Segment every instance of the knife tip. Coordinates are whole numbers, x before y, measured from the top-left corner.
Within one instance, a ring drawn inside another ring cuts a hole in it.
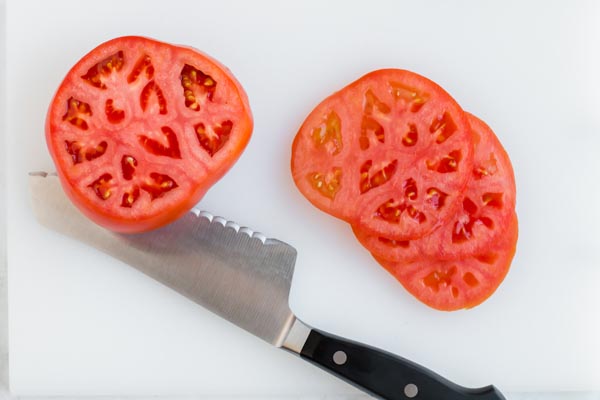
[[[49,176],[57,176],[56,172],[37,171],[32,171],[27,174],[31,177],[41,177],[45,178]]]

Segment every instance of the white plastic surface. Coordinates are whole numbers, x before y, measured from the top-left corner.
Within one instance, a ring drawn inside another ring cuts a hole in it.
[[[53,169],[44,141],[44,116],[53,92],[70,66],[98,43],[119,35],[138,34],[201,48],[227,65],[241,81],[249,95],[256,122],[253,139],[237,165],[202,201],[203,208],[293,244],[300,251],[290,301],[295,312],[309,324],[395,352],[425,365],[459,383],[471,386],[493,383],[504,390],[600,390],[600,104],[600,4],[592,2],[455,1],[305,2],[247,1],[18,1],[8,1],[8,73],[6,155],[10,354],[10,386],[17,395],[247,395],[344,395],[358,392],[304,362],[267,345],[111,258],[38,226],[31,213],[27,189],[27,171]],[[295,189],[289,171],[290,143],[306,114],[324,97],[367,72],[382,67],[401,67],[419,72],[443,85],[465,108],[486,120],[500,137],[512,159],[517,176],[520,240],[513,268],[496,294],[480,307],[466,312],[440,313],[417,303],[356,243],[348,226],[314,209]]]

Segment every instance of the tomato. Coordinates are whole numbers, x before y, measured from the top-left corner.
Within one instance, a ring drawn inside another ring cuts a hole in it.
[[[246,94],[231,72],[214,59],[192,48],[177,46],[141,37],[120,37],[102,44],[86,55],[71,68],[59,87],[49,107],[46,124],[46,140],[64,190],[76,206],[93,221],[111,230],[123,232],[139,232],[154,229],[175,220],[195,205],[211,186],[231,168],[249,141],[253,126],[252,116]]]
[[[450,220],[429,235],[410,241],[398,241],[379,235],[370,235],[358,226],[353,228],[358,239],[375,257],[393,261],[410,262],[424,256],[433,256],[441,260],[451,260],[477,253],[486,249],[493,243],[501,241],[513,216],[516,198],[516,190],[514,174],[509,157],[491,128],[478,118],[467,113],[468,120],[471,127],[475,145],[474,161],[468,184],[460,199],[461,206]]]
[[[469,178],[473,159],[473,141],[468,123],[463,111],[450,95],[435,83],[415,73],[403,70],[387,69],[369,73],[324,100],[307,117],[296,136],[293,144],[291,165],[293,177],[298,188],[311,203],[323,211],[357,226],[370,234],[380,235],[397,240],[412,240],[426,235],[453,215],[460,204],[458,200]]]
[[[508,271],[515,253],[518,234],[518,225],[516,216],[513,212],[503,233],[503,240],[496,242],[491,242],[488,247],[470,255],[454,259],[441,259],[434,256],[424,256],[408,263],[378,259],[381,265],[385,268],[416,298],[430,307],[444,311],[452,311],[477,306],[493,294],[505,277]]]
[[[412,72],[388,69],[369,73],[321,102],[307,117],[296,136],[292,148],[292,173],[299,190],[316,207],[351,224],[357,238],[390,273],[415,297],[433,308],[449,311],[477,306],[495,291],[507,273],[516,249],[518,222],[515,210],[516,192],[514,175],[510,159],[492,130],[481,120],[463,111],[445,91],[433,82]]]

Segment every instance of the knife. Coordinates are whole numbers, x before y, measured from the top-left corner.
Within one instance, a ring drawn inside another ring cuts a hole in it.
[[[140,234],[119,234],[102,228],[88,220],[67,198],[56,175],[43,172],[33,172],[29,177],[33,209],[37,219],[44,226],[92,246],[132,266],[236,325],[275,346],[297,355],[375,397],[383,399],[463,400],[472,399],[490,400],[505,399],[499,390],[492,385],[475,389],[462,387],[417,364],[388,352],[342,338],[311,327],[296,317],[289,307],[288,300],[297,252],[292,246],[206,212],[194,209],[175,222],[157,230]]]

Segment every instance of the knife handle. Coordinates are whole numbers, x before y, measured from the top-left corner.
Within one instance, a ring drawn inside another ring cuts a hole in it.
[[[462,387],[417,364],[398,356],[363,344],[347,340],[312,328],[300,352],[301,357],[377,398],[389,400],[405,400],[414,398],[416,400],[505,400],[504,396],[493,385],[475,389]]]

